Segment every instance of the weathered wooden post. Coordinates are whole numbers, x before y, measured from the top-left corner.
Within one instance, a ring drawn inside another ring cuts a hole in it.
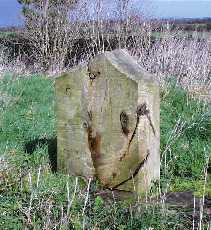
[[[60,77],[56,81],[57,108],[58,160],[58,169],[66,173],[73,175],[79,175],[88,178],[93,177],[97,177],[102,184],[107,188],[141,193],[147,191],[150,187],[152,181],[159,179],[160,173],[160,156],[159,152],[160,134],[160,109],[159,86],[153,77],[144,71],[128,53],[124,50],[116,50],[112,52],[106,52],[97,56],[89,63],[87,68],[81,69],[77,69]]]

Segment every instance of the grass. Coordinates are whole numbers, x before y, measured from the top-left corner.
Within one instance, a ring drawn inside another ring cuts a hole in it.
[[[0,83],[0,190],[0,229],[123,229],[170,229],[191,229],[192,220],[189,214],[185,213],[184,209],[172,210],[159,203],[149,204],[129,203],[125,201],[117,201],[113,199],[103,199],[95,193],[101,189],[99,183],[92,182],[90,187],[88,204],[86,204],[87,187],[83,180],[58,173],[52,173],[47,141],[38,146],[32,154],[25,153],[25,146],[37,139],[52,139],[56,138],[54,104],[55,99],[54,90],[54,80],[40,76],[34,75],[30,77],[17,77],[7,74]],[[210,120],[209,105],[195,100],[190,100],[184,90],[171,84],[161,92],[161,156],[162,160],[161,181],[161,190],[166,191],[193,191],[198,196],[204,195],[204,179],[207,160],[210,156],[211,128]],[[211,195],[211,184],[208,180],[205,191],[205,195]],[[206,227],[206,219],[204,219],[204,227]]]
[[[13,38],[17,35],[15,34],[17,33],[8,31],[4,32],[0,31],[0,38]]]

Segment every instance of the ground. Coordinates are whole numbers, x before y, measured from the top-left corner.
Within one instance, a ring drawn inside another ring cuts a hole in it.
[[[169,201],[177,202],[176,195],[182,193],[187,202],[187,193],[197,201],[204,201],[200,198],[206,197],[205,202],[211,197],[211,180],[209,180],[209,162],[211,150],[211,133],[210,104],[202,101],[191,99],[183,89],[171,82],[161,90],[161,183],[154,185],[146,202],[140,201],[133,202],[129,201],[118,201],[113,198],[106,199],[102,196],[103,190],[98,182],[91,182],[89,191],[87,193],[87,184],[80,178],[75,178],[55,172],[56,152],[56,138],[54,104],[55,100],[54,89],[54,79],[36,75],[28,76],[16,76],[12,74],[5,74],[0,83],[0,221],[0,229],[59,229],[170,229],[192,229],[193,221],[193,214],[195,210],[194,223],[196,228],[201,219],[197,216],[198,209],[193,208],[192,200],[188,203],[189,210],[179,207],[169,207],[168,202],[153,202],[154,197],[166,193]],[[206,229],[208,220],[205,211],[201,220],[202,226]],[[180,196],[180,202],[184,202]]]

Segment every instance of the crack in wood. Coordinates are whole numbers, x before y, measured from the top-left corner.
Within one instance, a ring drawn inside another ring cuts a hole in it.
[[[137,116],[135,129],[134,130],[132,135],[129,141],[128,148],[128,152],[130,147],[130,146],[136,134],[136,130],[137,130],[140,119],[139,116]]]
[[[145,159],[141,162],[140,162],[131,176],[127,179],[118,184],[112,188],[111,188],[112,190],[116,189],[120,186],[124,184],[132,179],[136,177],[139,172],[144,166],[146,162],[147,161],[150,154],[148,150],[147,152],[147,155]]]
[[[152,123],[151,118],[149,114],[146,115],[148,120],[153,132],[154,136],[156,135],[155,129]]]
[[[94,136],[93,134],[92,123],[93,116],[92,113],[92,111],[87,111],[89,120],[88,122],[84,122],[83,125],[83,127],[87,130],[88,140],[89,150],[90,150],[93,163],[95,170],[97,167],[97,161],[100,157],[101,145],[101,136],[97,131]]]

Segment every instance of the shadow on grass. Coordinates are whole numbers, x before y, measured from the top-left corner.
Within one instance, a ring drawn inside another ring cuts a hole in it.
[[[41,147],[45,145],[49,146],[48,147],[48,152],[51,168],[52,172],[56,172],[57,170],[57,137],[50,139],[45,138],[39,139],[38,138],[29,142],[25,144],[24,149],[25,153],[30,154],[31,154],[35,151],[37,147]]]

